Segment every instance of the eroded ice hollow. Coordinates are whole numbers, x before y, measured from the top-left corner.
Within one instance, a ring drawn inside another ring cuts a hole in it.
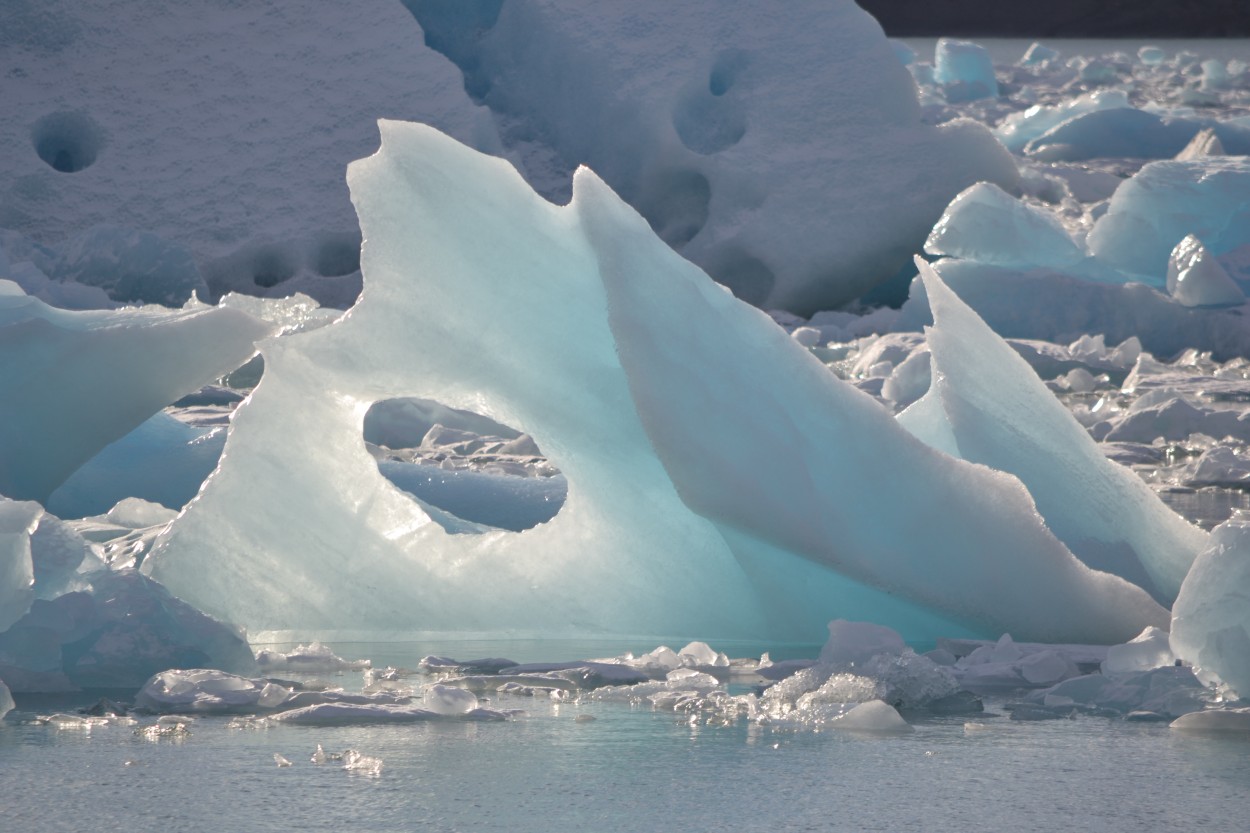
[[[143,567],[187,601],[252,631],[467,631],[555,636],[598,633],[806,639],[835,616],[883,622],[916,639],[965,632],[1054,641],[1123,641],[1169,617],[1140,587],[1083,566],[1044,526],[1026,490],[1014,477],[950,457],[911,437],[874,400],[842,382],[763,314],[732,296],[656,237],[644,220],[586,168],[575,177],[572,203],[557,207],[538,196],[507,162],[479,154],[426,126],[384,121],[379,153],[349,166],[348,178],[366,242],[361,256],[368,289],[353,310],[329,327],[262,343],[266,375],[233,420],[221,464],[199,495],[161,538]],[[364,416],[374,402],[399,396],[418,397],[477,412],[528,433],[568,479],[568,500],[553,520],[527,531],[451,535],[381,475],[360,440]]]

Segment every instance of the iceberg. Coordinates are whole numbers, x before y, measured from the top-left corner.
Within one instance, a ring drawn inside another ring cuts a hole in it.
[[[1022,202],[991,183],[977,183],[960,193],[945,210],[924,244],[925,252],[932,255],[944,255],[1004,266],[1065,267],[1079,264],[1086,255],[1051,212]]]
[[[348,169],[366,240],[363,262],[370,289],[348,315],[329,327],[262,343],[266,375],[232,421],[222,462],[197,497],[162,535],[142,568],[191,603],[250,629],[407,630],[434,628],[519,633],[711,633],[802,636],[832,611],[889,624],[907,635],[1017,631],[1045,639],[1122,641],[1168,617],[1143,591],[1116,577],[1088,570],[1046,529],[1019,480],[933,451],[904,432],[875,401],[840,381],[765,315],[732,297],[657,239],[645,221],[588,170],[578,172],[570,205],[555,207],[535,194],[506,162],[477,154],[428,127],[383,121],[381,151]],[[432,399],[525,430],[568,478],[568,499],[552,520],[526,531],[452,536],[379,474],[360,437],[364,415],[374,402],[399,396]],[[255,494],[267,495],[264,512],[256,512]]]
[[[1166,283],[1169,293],[1178,301],[1188,307],[1211,306],[1233,306],[1245,303],[1246,295],[1215,258],[1206,249],[1198,238],[1191,234],[1185,237],[1173,250],[1168,262]]]
[[[464,70],[466,86],[528,144],[511,146],[510,156],[542,195],[561,202],[567,199],[569,175],[578,164],[588,165],[647,219],[659,236],[749,303],[805,314],[844,305],[903,268],[952,196],[976,181],[987,180],[1013,190],[1019,181],[1014,160],[982,127],[962,118],[937,127],[924,124],[914,82],[875,20],[849,0],[834,0],[797,14],[782,14],[749,0],[684,2],[592,0],[511,0],[474,15],[433,0],[406,0],[431,42]],[[993,70],[978,64],[979,83],[994,84]]]
[[[1089,565],[1118,574],[1153,591],[1154,597],[1167,604],[1174,598],[1194,558],[1206,544],[1207,534],[1178,516],[1131,470],[1107,459],[1096,442],[1036,375],[1025,361],[943,283],[933,268],[918,257],[917,263],[935,323],[927,332],[934,380],[927,395],[898,417],[900,423],[923,438],[937,432],[939,447],[948,450],[952,439],[961,457],[1016,475],[1027,486],[1049,528]]]
[[[1239,509],[1232,518],[1211,532],[1209,546],[1199,554],[1186,578],[1174,605],[1171,627],[1171,647],[1177,656],[1191,663],[1200,680],[1208,684],[1223,683],[1237,696],[1250,698],[1250,608],[1245,601],[1250,588],[1250,516]]]
[[[11,282],[0,280],[0,386],[6,393],[0,404],[0,495],[44,502],[83,463],[175,400],[239,366],[255,352],[254,341],[272,332],[269,325],[237,310],[193,305],[179,312],[157,307],[104,311],[68,311],[55,309],[26,295]]]
[[[943,86],[946,99],[953,102],[998,97],[998,86],[991,57],[984,47],[976,43],[948,38],[940,38],[935,46],[934,80]]]

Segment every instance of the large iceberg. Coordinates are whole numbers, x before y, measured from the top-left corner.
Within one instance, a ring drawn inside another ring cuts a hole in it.
[[[166,405],[240,365],[255,352],[254,341],[272,331],[271,326],[235,309],[193,306],[177,311],[154,307],[120,310],[74,312],[54,309],[22,292],[14,283],[0,279],[0,390],[0,495],[46,502],[50,494],[82,464]]]
[[[659,236],[750,303],[808,314],[846,303],[903,268],[951,197],[979,179],[1014,188],[1019,180],[1011,155],[979,125],[961,119],[936,127],[924,124],[913,81],[874,19],[848,0],[837,0],[786,15],[751,0],[728,2],[616,2],[612,0],[516,0],[462,7],[433,0],[406,0],[432,43],[461,65],[469,89],[500,117],[504,138],[528,179],[547,197],[565,199],[572,168],[586,163],[647,219]],[[993,70],[978,64],[976,84],[994,86]],[[954,66],[952,78],[967,80],[967,69]]]
[[[902,430],[874,401],[842,382],[763,314],[734,298],[670,249],[594,173],[579,171],[569,206],[547,204],[505,162],[480,155],[423,126],[382,121],[382,150],[348,169],[367,243],[362,254],[370,289],[344,318],[327,328],[263,343],[266,377],[233,419],[222,464],[144,562],[144,568],[193,604],[253,629],[404,630],[430,629],[524,632],[709,633],[800,638],[833,612],[886,623],[916,638],[945,632],[1019,633],[1042,639],[1122,641],[1168,617],[1139,587],[1084,567],[1043,525],[1025,488],[1014,478],[934,451]],[[525,532],[450,535],[380,475],[361,438],[364,415],[375,401],[410,395],[472,410],[529,433],[568,478],[568,500],[553,520]]]

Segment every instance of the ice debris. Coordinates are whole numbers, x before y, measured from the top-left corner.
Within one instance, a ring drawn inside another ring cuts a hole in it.
[[[1168,259],[1166,282],[1168,292],[1178,301],[1188,307],[1241,305],[1246,302],[1245,294],[1198,238],[1191,234],[1187,236],[1176,245]]]

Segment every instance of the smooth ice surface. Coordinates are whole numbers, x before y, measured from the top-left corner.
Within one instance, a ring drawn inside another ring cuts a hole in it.
[[[1250,207],[1250,157],[1218,156],[1186,161],[1163,161],[1148,164],[1118,187],[1105,214],[1096,221],[1086,241],[1092,254],[1112,267],[1134,274],[1161,288],[1165,286],[1169,256],[1176,243],[1191,234],[1199,237],[1210,253],[1219,256],[1250,243]]]
[[[1227,272],[1194,235],[1188,235],[1173,249],[1168,262],[1166,283],[1169,293],[1178,301],[1188,307],[1242,305],[1246,300],[1245,294]]]
[[[471,103],[455,66],[424,45],[421,29],[398,3],[372,5],[367,14],[323,14],[277,2],[172,4],[157,0],[102,0],[93,4],[50,0],[8,8],[1,59],[6,117],[0,128],[0,227],[16,229],[46,244],[59,244],[104,223],[122,226],[194,259],[162,273],[167,289],[183,299],[188,288],[208,280],[214,295],[233,288],[259,293],[289,281],[328,295],[354,271],[359,238],[343,180],[343,167],[375,146],[374,121],[381,116],[423,120],[482,148],[498,144],[489,112]],[[114,281],[115,270],[75,272],[88,283],[108,281],[111,297],[137,296]],[[356,289],[334,299],[350,304]],[[132,244],[123,258],[141,254]]]
[[[1150,589],[1156,598],[1166,603],[1173,599],[1194,557],[1206,544],[1206,534],[1173,513],[1133,471],[1107,459],[1085,429],[1055,397],[1021,357],[946,286],[927,263],[917,261],[935,321],[928,334],[934,380],[927,397],[937,401],[962,458],[1017,475],[1028,488],[1049,528],[1089,565],[1115,573]],[[939,417],[937,408],[920,406],[900,415],[899,422],[923,435],[930,430],[925,423]]]
[[[1103,89],[1094,91],[1056,105],[1034,105],[1026,110],[1008,115],[995,130],[995,135],[1013,152],[1022,153],[1027,144],[1058,125],[1084,114],[1098,110],[1124,108],[1129,107],[1127,95],[1122,90]]]
[[[874,402],[840,382],[763,314],[737,301],[656,239],[643,220],[588,171],[578,175],[573,204],[560,208],[540,200],[506,163],[481,156],[422,126],[383,122],[383,150],[348,171],[364,229],[370,290],[337,325],[263,344],[266,377],[233,419],[222,465],[143,565],[193,604],[250,628],[513,630],[534,632],[809,633],[836,612],[886,622],[909,634],[1010,628],[1044,638],[1123,640],[1166,618],[1139,589],[1085,569],[1046,531],[1018,481],[935,453],[899,429]],[[374,400],[414,395],[483,414],[529,433],[568,478],[569,497],[556,518],[527,532],[450,536],[381,476],[360,440],[362,418]],[[256,493],[269,496],[264,513],[252,511]]]
[[[1222,682],[1241,697],[1250,697],[1250,606],[1245,602],[1250,591],[1250,517],[1239,511],[1228,521],[1211,532],[1209,546],[1199,554],[1183,585],[1174,605],[1171,629],[1171,645],[1177,656],[1193,664],[1195,672],[1206,683]]]
[[[1185,118],[1169,117],[1129,107],[1097,110],[1082,114],[1059,124],[1027,143],[1023,152],[1030,158],[1047,162],[1088,160],[1107,157],[1118,158],[1170,159],[1179,155],[1204,128],[1212,129],[1229,152],[1241,154],[1250,150],[1250,130],[1237,126]]]
[[[0,492],[14,498],[44,500],[79,467],[107,445],[123,436],[164,406],[238,366],[254,352],[254,342],[272,331],[268,325],[236,310],[195,306],[178,312],[157,307],[104,311],[60,311],[20,292],[0,295],[0,390]]]
[[[1106,659],[1102,662],[1101,668],[1104,675],[1148,671],[1158,668],[1174,665],[1175,657],[1170,646],[1168,632],[1151,626],[1129,642],[1121,645],[1109,646]]]
[[[1197,711],[1181,716],[1170,724],[1170,728],[1181,731],[1196,732],[1250,732],[1250,708]]]
[[[651,223],[659,236],[750,303],[808,314],[844,304],[899,271],[953,195],[980,179],[1013,188],[1018,178],[1012,158],[979,126],[962,119],[937,127],[922,124],[914,83],[875,21],[849,0],[833,0],[798,14],[781,14],[750,0],[682,2],[593,0],[510,0],[493,14],[451,14],[444,3],[407,0],[429,39],[460,64],[468,87],[528,144],[516,143],[510,153],[540,193],[564,202],[570,173],[580,163],[592,168]]]
[[[844,715],[829,723],[831,727],[842,730],[881,733],[909,733],[915,731],[892,706],[880,700],[874,700],[855,705]]]
[[[1051,266],[1060,268],[1078,263],[1086,256],[1051,212],[1021,202],[991,183],[977,183],[959,194],[946,209],[926,240],[924,248],[928,254],[950,256],[1006,266]]]

